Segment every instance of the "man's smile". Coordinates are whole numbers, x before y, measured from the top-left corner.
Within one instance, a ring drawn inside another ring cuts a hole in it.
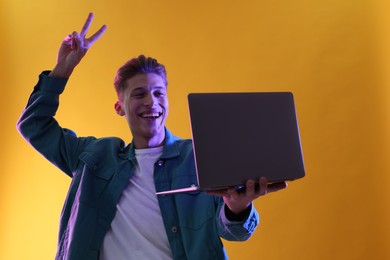
[[[143,118],[148,118],[155,119],[161,117],[163,113],[161,112],[153,112],[151,113],[144,113],[140,115]]]

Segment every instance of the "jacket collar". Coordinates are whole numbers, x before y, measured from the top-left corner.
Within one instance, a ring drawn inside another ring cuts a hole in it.
[[[164,144],[163,153],[161,157],[163,159],[173,158],[174,157],[179,156],[180,152],[179,151],[178,144],[175,142],[182,139],[175,136],[165,127],[165,137]],[[118,156],[123,159],[129,160],[133,162],[134,165],[136,163],[134,142],[132,142],[126,147],[125,147],[123,151],[119,152]]]

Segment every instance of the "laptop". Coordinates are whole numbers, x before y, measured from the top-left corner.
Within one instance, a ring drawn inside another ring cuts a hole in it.
[[[192,93],[188,95],[188,102],[198,185],[190,187],[184,187],[180,189],[157,192],[158,195],[200,190],[207,191],[225,189],[229,187],[243,188],[248,179],[259,180],[260,177],[266,177],[270,183],[274,182],[295,180],[305,176],[305,170],[293,94],[289,92],[252,92],[248,93]]]

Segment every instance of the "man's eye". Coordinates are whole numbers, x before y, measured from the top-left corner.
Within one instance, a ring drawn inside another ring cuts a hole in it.
[[[144,97],[145,93],[135,93],[132,95],[136,98],[140,98]]]
[[[164,95],[166,94],[163,92],[158,91],[153,94],[157,97],[165,96]]]

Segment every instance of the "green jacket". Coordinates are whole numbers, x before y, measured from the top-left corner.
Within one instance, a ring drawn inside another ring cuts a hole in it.
[[[54,117],[59,104],[59,96],[64,90],[67,79],[51,78],[45,72],[40,75],[39,80],[18,122],[18,129],[25,139],[37,150],[50,161],[72,178],[72,180],[61,215],[58,246],[56,259],[86,260],[99,259],[99,251],[105,235],[115,215],[116,207],[122,192],[133,174],[136,162],[133,143],[127,146],[122,139],[114,138],[77,137],[73,131],[60,127]],[[227,259],[220,237],[230,240],[243,241],[249,238],[258,224],[259,218],[253,206],[249,215],[244,221],[230,221],[225,217],[224,204],[221,198],[208,195],[202,192],[193,192],[171,195],[157,196],[174,259]],[[197,184],[192,146],[191,140],[185,140],[175,137],[166,129],[166,137],[162,156],[155,164],[154,178],[156,191],[160,191],[188,187],[192,184]]]

